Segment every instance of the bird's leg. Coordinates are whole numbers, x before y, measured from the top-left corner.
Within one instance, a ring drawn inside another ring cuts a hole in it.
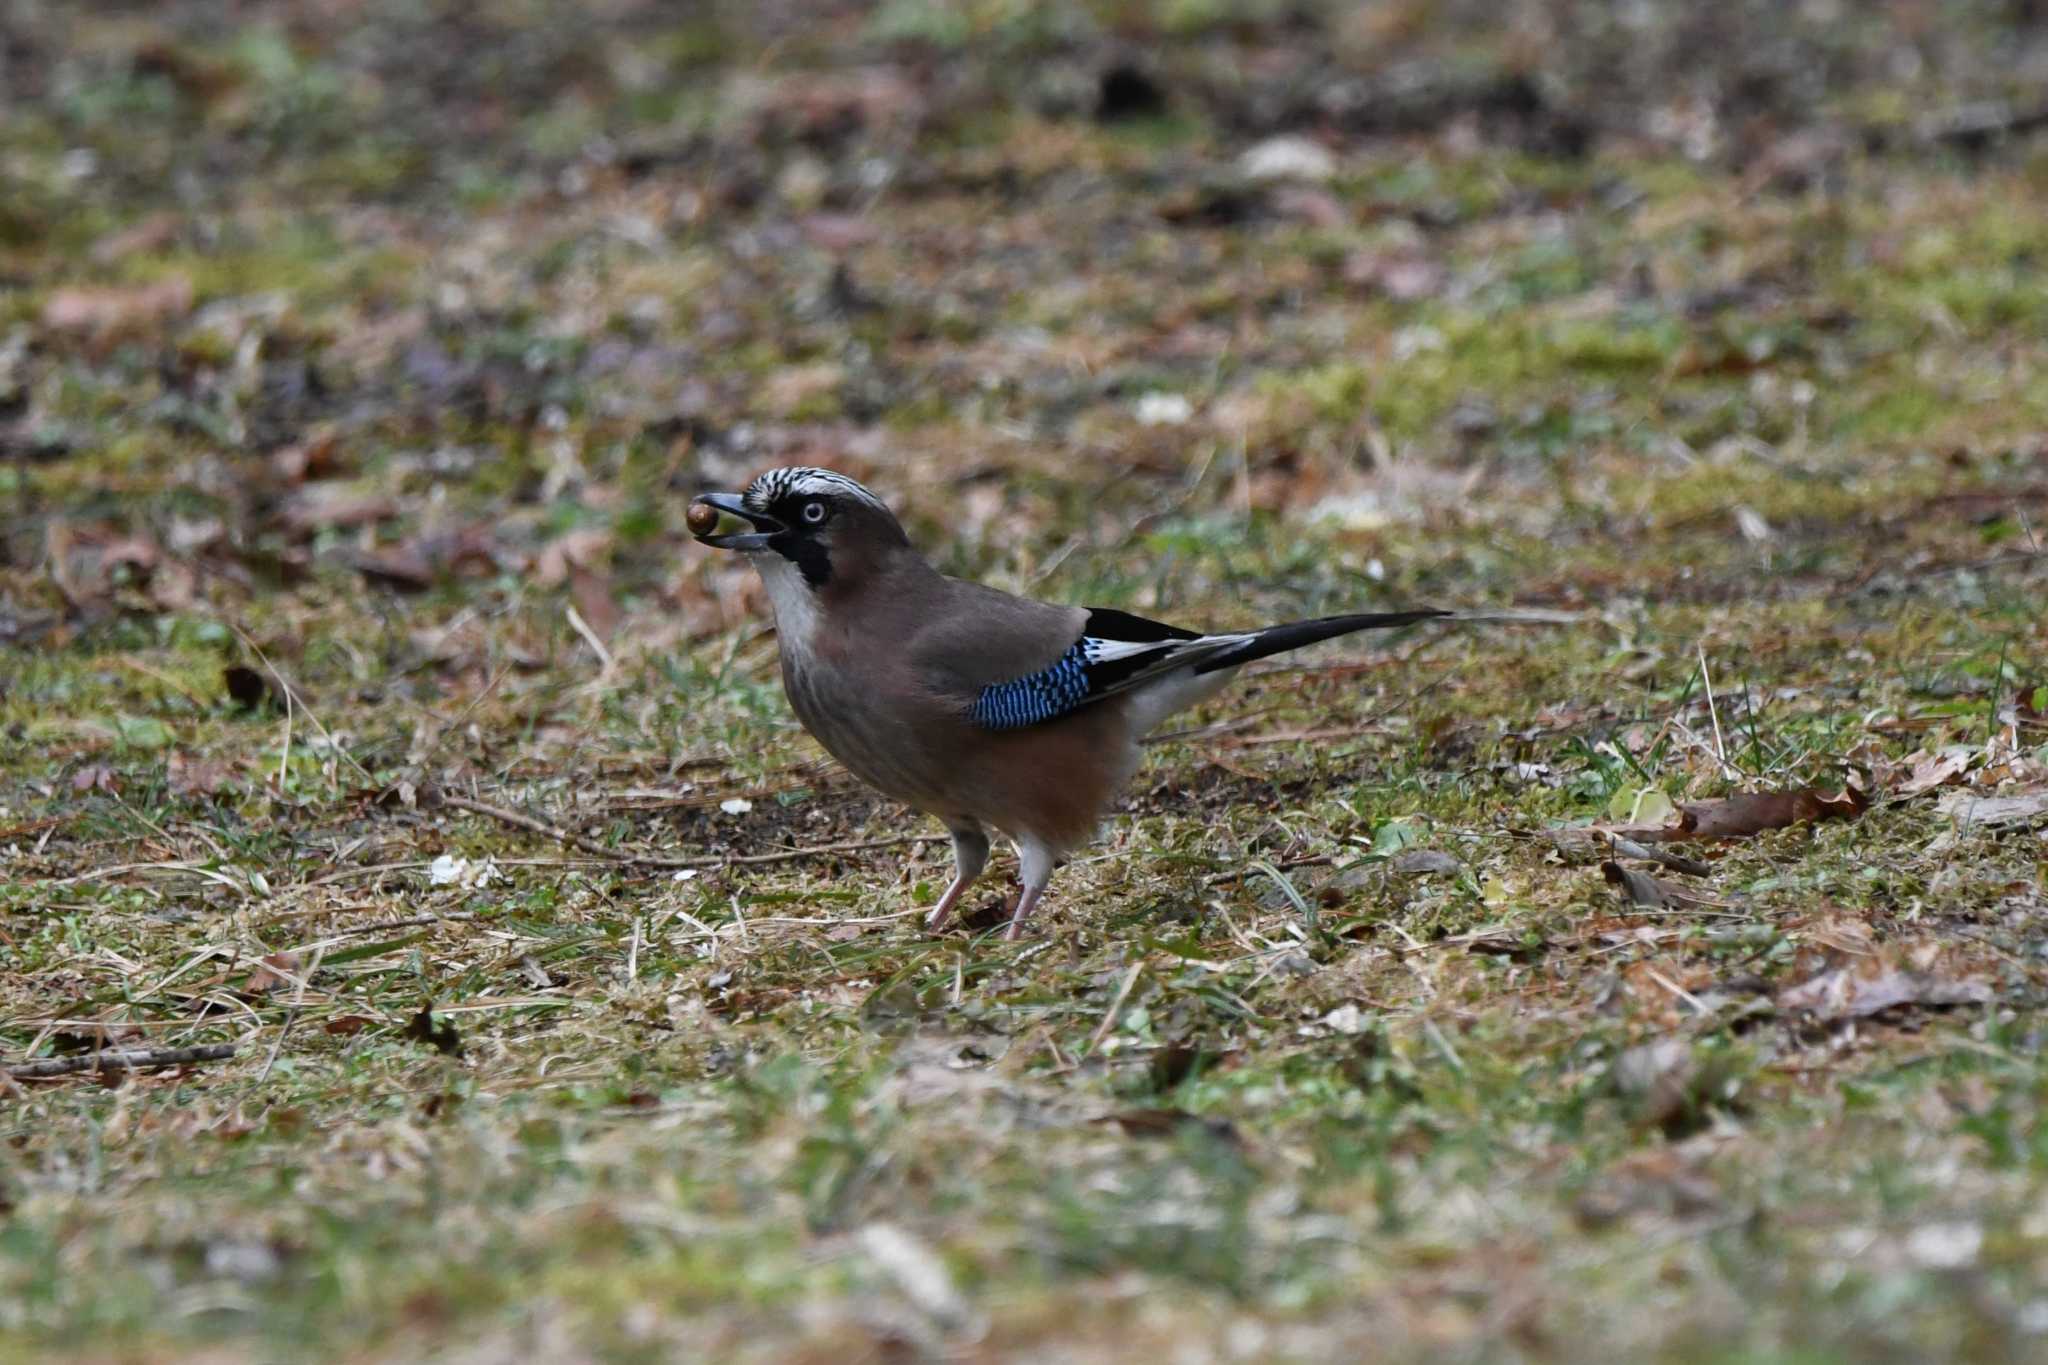
[[[1006,941],[1013,941],[1020,936],[1024,924],[1035,908],[1050,879],[1056,863],[1055,854],[1049,849],[1028,839],[1019,843],[1021,890],[1017,905],[1004,935]]]
[[[1033,911],[1044,888],[1028,886],[1022,889],[1015,911],[1004,934],[1005,941],[1013,941],[1019,938],[1025,921]]]
[[[949,822],[948,827],[952,840],[956,863],[956,875],[928,917],[927,931],[935,933],[943,929],[960,898],[981,873],[989,855],[989,840],[979,826],[970,823],[956,824]]]

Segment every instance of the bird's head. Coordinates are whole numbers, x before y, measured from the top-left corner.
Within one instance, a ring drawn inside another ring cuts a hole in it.
[[[794,567],[814,592],[834,580],[864,574],[910,546],[907,537],[889,508],[861,484],[841,474],[818,468],[796,466],[773,469],[757,477],[742,494],[702,494],[692,501],[685,518],[689,531],[703,545],[765,557],[756,561],[766,577],[783,561]]]

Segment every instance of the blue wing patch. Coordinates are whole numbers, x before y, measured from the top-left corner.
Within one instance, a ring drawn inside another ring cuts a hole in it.
[[[981,688],[969,713],[970,720],[983,728],[997,731],[1028,727],[1069,713],[1088,701],[1090,691],[1088,638],[1076,641],[1053,665],[1039,672]]]
[[[1084,625],[1083,635],[1047,668],[1025,676],[982,687],[969,711],[969,720],[985,729],[1000,731],[1027,727],[1064,716],[1100,697],[1116,692],[1139,675],[1159,665],[1187,642],[1202,638],[1197,633],[1114,610],[1093,608]]]

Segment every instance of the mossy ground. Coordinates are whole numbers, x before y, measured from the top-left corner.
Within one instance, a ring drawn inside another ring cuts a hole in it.
[[[1041,4],[456,6],[10,8],[0,218],[0,1057],[63,1056],[101,1045],[235,1043],[234,1059],[129,1078],[12,1082],[0,1131],[0,1353],[13,1358],[724,1358],[2006,1360],[2048,1351],[2048,1075],[2039,1063],[2048,908],[2041,823],[1971,827],[1954,794],[2026,795],[2048,781],[2048,143],[1964,128],[2037,85],[2048,37],[2027,6],[1614,6]],[[1032,939],[1000,942],[1001,858],[965,934],[920,931],[949,863],[932,830],[837,773],[787,715],[751,579],[682,533],[688,495],[790,462],[829,462],[873,482],[945,568],[1026,592],[1215,627],[1415,603],[1569,610],[1577,626],[1409,631],[1262,669],[1158,746],[1096,848],[1061,872]],[[1865,815],[1720,844],[1678,905],[1623,905],[1586,826],[1675,801],[1852,781],[1876,798]],[[1844,1019],[1798,1007],[1795,989],[1838,964],[1975,992]],[[1280,132],[1322,140],[1328,179],[1249,180],[1239,156]],[[516,810],[582,836],[569,848],[479,811]],[[1913,794],[1914,755],[1952,759],[1949,783]],[[414,1023],[427,1005],[461,1043],[446,1055]]]

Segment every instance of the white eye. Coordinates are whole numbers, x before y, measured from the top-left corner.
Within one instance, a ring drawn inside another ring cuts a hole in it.
[[[805,503],[801,510],[801,516],[804,522],[811,525],[816,525],[821,523],[826,519],[827,511],[825,504],[814,500]]]

